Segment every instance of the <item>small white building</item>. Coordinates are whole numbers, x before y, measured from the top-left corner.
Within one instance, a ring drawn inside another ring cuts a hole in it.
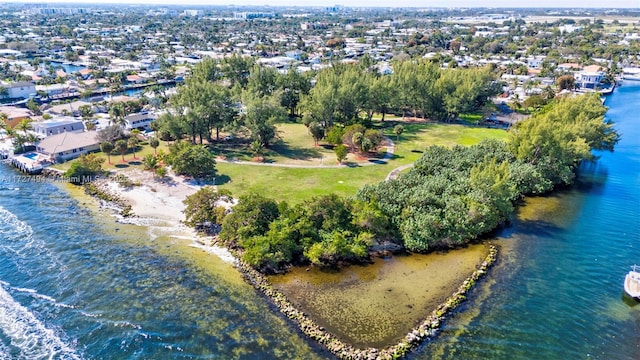
[[[35,87],[35,90],[42,92],[43,92],[48,96],[52,96],[59,95],[75,91],[75,89],[72,89],[69,85],[65,84],[50,84],[46,85],[39,85]]]
[[[89,131],[85,132],[67,132],[47,137],[36,144],[36,148],[37,152],[46,155],[52,161],[67,161],[78,157],[83,154],[98,151],[100,146],[96,131]]]
[[[47,137],[67,132],[81,132],[85,130],[82,120],[71,117],[59,117],[59,118],[37,122],[32,122],[33,131],[38,135],[43,137]]]
[[[156,118],[154,113],[145,111],[145,112],[130,114],[124,117],[125,123],[125,129],[130,130],[137,129],[144,130],[148,129],[150,125]]]
[[[574,74],[575,81],[575,85],[580,88],[589,89],[593,89],[600,86],[600,84],[604,77],[605,73],[601,71],[593,72],[581,71]]]
[[[25,81],[21,81],[23,82],[7,83],[0,84],[1,86],[7,89],[7,93],[6,98],[17,99],[21,98],[26,99],[36,95],[36,88],[34,83]]]

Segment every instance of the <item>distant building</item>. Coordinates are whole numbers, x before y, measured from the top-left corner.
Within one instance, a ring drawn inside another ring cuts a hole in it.
[[[543,61],[545,60],[546,56],[529,56],[527,59],[527,66],[532,69],[540,69],[542,66]]]
[[[234,12],[234,19],[243,20],[247,20],[263,18],[270,18],[275,17],[275,13],[254,12]]]
[[[182,15],[187,16],[201,16],[203,15],[203,11],[202,10],[188,9],[183,11]]]
[[[78,8],[74,7],[64,8],[50,8],[40,8],[30,9],[31,13],[36,14],[47,15],[62,14],[67,15],[80,14],[84,14],[89,12],[89,10],[85,8]]]

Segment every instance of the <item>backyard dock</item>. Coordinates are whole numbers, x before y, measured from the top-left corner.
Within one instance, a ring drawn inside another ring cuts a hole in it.
[[[36,153],[32,152],[32,153],[21,154],[12,156],[8,158],[11,164],[21,171],[30,175],[36,175],[41,173],[44,168],[39,159],[40,155]]]

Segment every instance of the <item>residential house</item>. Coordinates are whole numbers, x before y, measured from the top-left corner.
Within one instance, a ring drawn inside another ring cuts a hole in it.
[[[46,110],[46,112],[55,115],[65,115],[80,116],[80,110],[79,112],[80,107],[88,105],[88,106],[92,106],[92,104],[88,102],[77,100],[79,101],[74,101],[69,103],[56,105],[52,106]]]
[[[46,120],[32,123],[33,131],[38,135],[43,137],[47,137],[55,135],[66,132],[81,132],[85,130],[82,120],[70,117],[61,117],[51,120]]]
[[[144,130],[148,129],[150,125],[156,118],[155,114],[151,112],[144,111],[139,113],[130,114],[124,117],[125,123],[125,130],[131,130],[135,129]]]
[[[50,84],[46,85],[41,85],[35,86],[35,90],[45,93],[49,97],[62,94],[69,93],[75,91],[75,89],[73,89],[67,84]]]
[[[127,83],[130,84],[140,84],[144,82],[144,78],[138,75],[127,75],[126,78]]]
[[[17,107],[13,106],[0,106],[0,113],[6,114],[8,119],[6,121],[7,125],[12,128],[16,126],[24,120],[31,120],[32,113],[27,109]]]
[[[605,74],[603,71],[583,71],[575,72],[574,76],[575,80],[575,84],[578,88],[587,89],[594,89],[600,86],[601,83],[604,78]]]
[[[26,81],[20,81],[22,82],[8,83],[4,83],[0,84],[3,87],[7,89],[7,93],[6,98],[17,99],[21,98],[26,99],[30,97],[35,96],[36,92],[36,88],[34,83]]]
[[[47,137],[36,144],[36,151],[47,156],[49,160],[58,162],[63,161],[67,161],[78,157],[83,154],[98,151],[100,147],[100,143],[97,137],[97,131],[87,131],[85,132],[65,132]]]
[[[577,70],[581,70],[582,68],[582,66],[580,64],[576,63],[561,63],[563,64],[560,64],[556,67],[556,71],[565,72]]]
[[[540,69],[542,66],[543,61],[545,60],[546,56],[529,56],[527,59],[527,64],[528,68],[535,69]]]

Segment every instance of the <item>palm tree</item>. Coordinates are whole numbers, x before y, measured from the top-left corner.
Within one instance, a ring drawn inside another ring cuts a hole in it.
[[[148,170],[155,172],[156,170],[159,166],[159,162],[157,157],[152,154],[147,154],[143,159],[143,164],[145,169]]]
[[[96,125],[92,120],[88,120],[84,122],[85,127],[87,131],[91,131],[96,129]]]
[[[107,155],[108,157],[108,163],[111,164],[110,159],[111,152],[114,150],[114,144],[110,142],[102,142],[100,146],[101,151]]]
[[[135,153],[137,148],[138,142],[137,138],[135,136],[131,136],[128,140],[127,144],[130,149],[132,150],[134,159],[137,159]]]
[[[9,127],[7,122],[8,120],[8,116],[6,113],[0,112],[0,130],[4,130],[6,132],[8,128]],[[3,138],[4,140],[4,135]],[[8,136],[8,133],[7,134]]]
[[[124,155],[127,152],[128,148],[128,144],[126,140],[122,139],[120,140],[118,140],[115,145],[116,150],[121,154],[122,158],[122,162],[125,162]]]
[[[84,120],[88,120],[92,118],[94,114],[93,110],[91,106],[92,105],[83,105],[78,108],[78,109],[81,116]]]
[[[254,156],[258,156],[261,155],[264,149],[264,147],[263,143],[258,140],[254,140],[254,141],[250,143],[250,149],[254,155]]]
[[[155,137],[151,139],[150,138],[149,144],[154,150],[154,155],[158,154],[157,153],[157,148],[159,145],[159,140]]]
[[[396,141],[399,141],[399,138],[402,133],[403,133],[404,129],[403,125],[399,124],[393,128],[393,130],[396,136]]]
[[[34,133],[28,133],[25,138],[26,142],[31,144],[34,145],[40,140],[39,136]]]
[[[124,119],[125,113],[125,109],[124,104],[120,103],[113,103],[109,109],[110,121],[114,124],[124,125],[125,120]]]
[[[24,119],[18,125],[18,129],[20,130],[26,135],[28,131],[33,129],[32,125],[30,120]]]

